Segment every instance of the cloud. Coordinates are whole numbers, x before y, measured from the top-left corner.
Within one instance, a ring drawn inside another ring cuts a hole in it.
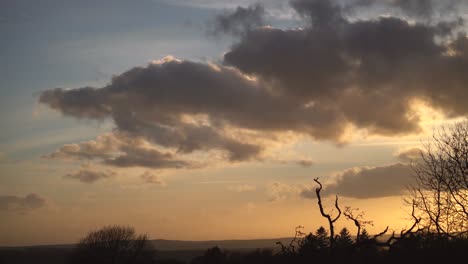
[[[0,152],[0,164],[4,163],[8,163],[10,160],[8,156],[7,157],[6,153],[2,152]]]
[[[314,27],[322,27],[335,26],[344,22],[344,18],[342,15],[342,8],[339,4],[334,1],[312,0],[291,0],[290,2],[292,7],[295,9],[298,14],[310,20]]]
[[[164,180],[160,175],[156,175],[151,172],[147,171],[145,171],[140,177],[144,182],[148,184],[152,184],[162,186],[166,186],[166,182]]]
[[[297,188],[295,188],[289,185],[279,182],[273,182],[267,186],[266,192],[268,199],[268,201],[272,202],[276,202],[285,200],[289,198],[293,193],[297,192]]]
[[[121,149],[125,153],[121,155],[112,159],[105,160],[105,164],[106,164],[118,167],[134,167],[138,166],[143,167],[158,169],[171,168],[186,168],[192,166],[193,164],[187,161],[176,159],[172,153],[164,153],[158,150],[154,149],[127,146]]]
[[[296,131],[306,133],[318,138],[333,139],[340,135],[341,127],[345,125],[337,120],[327,107],[322,105],[305,108],[301,105],[270,92],[267,88],[243,75],[234,69],[222,66],[216,67],[205,64],[186,61],[171,60],[162,63],[135,68],[115,77],[110,85],[99,89],[86,87],[68,90],[58,88],[44,91],[39,98],[40,102],[46,104],[67,116],[99,120],[105,117],[113,119],[118,131],[127,133],[129,136],[142,137],[163,147],[176,149],[180,153],[189,153],[199,150],[204,151],[216,149],[225,151],[230,161],[241,161],[254,159],[261,154],[264,147],[253,142],[243,142],[229,134],[230,127],[267,133],[272,132]]]
[[[467,6],[465,0],[447,0],[443,1],[433,0],[350,0],[345,2],[344,9],[348,11],[353,10],[353,11],[360,10],[374,10],[374,12],[390,13],[394,15],[399,14],[413,19],[430,21],[433,20],[442,20],[458,14],[462,14]]]
[[[406,164],[397,163],[392,165],[369,168],[354,168],[348,169],[338,174],[336,182],[323,187],[323,196],[335,195],[353,198],[364,199],[394,196],[398,196],[404,194],[409,186],[414,183],[411,166]],[[316,199],[315,188],[307,188],[302,190],[300,195],[305,198]]]
[[[245,184],[241,184],[243,185],[238,185],[230,186],[229,185],[228,190],[238,192],[247,192],[254,191],[256,190],[256,186]]]
[[[64,177],[70,179],[79,180],[80,182],[90,184],[95,182],[99,180],[110,178],[116,175],[116,173],[112,171],[106,170],[101,170],[92,166],[88,165],[83,165],[78,171],[71,173],[68,174]]]
[[[78,143],[66,144],[54,152],[50,154],[42,156],[43,158],[54,159],[69,159],[86,160],[90,160],[100,158],[104,159],[112,157],[112,154],[118,151],[121,145],[127,145],[132,142],[125,142],[128,138],[110,133],[98,136],[96,140],[94,140]]]
[[[411,147],[413,148],[407,148],[399,150],[395,155],[397,158],[403,162],[410,163],[416,161],[417,161],[421,158],[421,154],[425,152],[421,148],[415,147]]]
[[[47,200],[39,194],[31,193],[23,197],[22,196],[6,195],[0,195],[0,211],[11,212],[18,212],[22,213],[31,211],[37,209],[41,208],[47,205]]]
[[[80,118],[95,119],[112,118],[117,127],[118,131],[127,133],[131,137],[142,137],[163,147],[176,149],[179,153],[190,153],[197,150],[224,150],[231,161],[249,160],[259,155],[262,150],[261,146],[237,140],[226,134],[228,122],[237,123],[246,123],[245,126],[253,126],[257,120],[248,116],[252,113],[263,111],[257,103],[278,104],[279,100],[271,97],[266,92],[234,70],[223,67],[217,68],[205,64],[175,60],[166,60],[159,64],[151,64],[146,67],[137,67],[115,77],[109,86],[98,89],[87,87],[69,90],[61,89],[48,90],[42,93],[39,100],[65,115]],[[206,115],[206,122],[197,119],[197,115]],[[267,114],[269,119],[273,118],[274,114]],[[269,99],[277,101],[268,103]]]
[[[299,165],[303,167],[310,167],[314,165],[316,163],[312,160],[311,160],[301,159],[303,160],[298,160],[295,162]]]
[[[297,12],[311,21],[305,29],[258,28],[249,32],[224,55],[224,64],[238,69],[265,82],[273,84],[273,89],[287,100],[291,100],[315,110],[313,117],[326,117],[323,121],[333,129],[322,128],[313,133],[318,139],[324,137],[319,131],[337,139],[345,133],[346,124],[351,124],[359,129],[367,129],[371,134],[392,135],[415,133],[420,130],[418,113],[411,108],[415,99],[422,100],[450,116],[467,116],[468,106],[460,99],[466,91],[467,76],[463,73],[468,67],[466,39],[465,35],[455,36],[455,40],[447,39],[443,42],[437,41],[438,38],[445,38],[447,31],[455,30],[457,23],[444,24],[445,30],[441,30],[441,24],[411,23],[398,17],[382,17],[365,20],[350,21],[346,19],[340,6],[336,5],[329,1],[308,1],[298,0],[292,2]]]
[[[398,7],[405,12],[410,15],[422,16],[426,17],[431,15],[433,12],[433,5],[432,1],[428,0],[394,0],[390,2],[393,6],[394,6]]]
[[[221,0],[162,0],[165,2],[172,5],[191,6],[206,8],[209,8],[225,10],[227,7],[232,9],[240,6],[243,7],[253,6],[257,4],[260,4],[264,6],[269,8],[269,9],[282,7],[288,1],[280,0],[239,0],[235,1]]]
[[[245,32],[249,31],[256,27],[264,25],[264,20],[265,10],[263,6],[257,3],[258,4],[251,5],[247,7],[243,7],[239,6],[235,10],[225,11],[224,13],[217,16],[215,18],[210,25],[211,29],[208,31],[212,34],[217,35],[222,33],[227,34],[231,34],[235,36],[239,36],[245,34]]]
[[[103,164],[118,167],[144,167],[157,169],[174,168],[189,168],[199,166],[195,162],[178,159],[173,153],[160,151],[140,137],[133,137],[124,133],[108,133],[100,136],[95,140],[72,144],[67,144],[51,154],[45,156],[45,158],[56,159],[89,160],[95,160],[99,161]]]
[[[108,84],[102,87],[85,87],[70,89],[58,88],[46,90],[40,94],[39,101],[64,115],[79,119],[112,120],[115,126],[115,133],[124,133],[129,138],[137,138],[149,143],[152,147],[137,144],[138,148],[128,144],[123,147],[84,145],[71,144],[50,157],[60,156],[62,152],[86,159],[87,153],[100,158],[104,163],[115,166],[142,166],[152,168],[189,168],[193,165],[180,157],[188,154],[221,151],[229,162],[260,160],[268,145],[260,143],[262,138],[276,133],[289,132],[307,135],[316,140],[326,140],[338,143],[346,142],[350,128],[366,130],[371,135],[397,136],[421,132],[419,113],[413,108],[415,100],[422,101],[451,117],[467,117],[468,107],[464,99],[467,91],[468,75],[468,40],[465,34],[454,34],[462,30],[458,18],[441,24],[408,21],[402,18],[391,16],[352,20],[347,17],[343,6],[334,1],[310,0],[293,0],[290,5],[304,22],[304,28],[284,29],[269,27],[252,27],[224,54],[221,64],[188,61],[169,57],[145,66],[135,67],[114,77]],[[248,24],[262,12],[255,7],[240,8],[223,16],[227,32],[244,23]],[[248,133],[254,133],[256,137],[244,137]],[[105,156],[115,151],[121,155]]]

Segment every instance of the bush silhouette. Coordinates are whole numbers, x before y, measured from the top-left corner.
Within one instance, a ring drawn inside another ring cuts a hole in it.
[[[84,238],[82,238],[71,255],[69,263],[94,264],[94,263],[105,264],[109,263],[116,264],[140,264],[153,263],[153,259],[155,250],[149,242],[146,235],[137,235],[133,227],[121,226],[106,226],[98,230],[89,232]]]
[[[198,257],[192,260],[191,264],[216,264],[227,263],[227,253],[222,250],[218,247],[216,246],[214,247],[209,249],[205,252],[203,256]]]

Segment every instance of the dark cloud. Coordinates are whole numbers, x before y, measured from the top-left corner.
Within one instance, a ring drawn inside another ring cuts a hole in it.
[[[434,20],[435,18],[444,20],[448,17],[453,16],[458,16],[465,13],[468,6],[466,0],[446,0],[442,1],[438,0],[386,0],[387,4],[391,7],[396,8],[402,11],[406,16]]]
[[[217,16],[215,18],[210,25],[209,33],[216,35],[222,33],[227,34],[231,34],[235,36],[239,36],[245,34],[245,32],[249,31],[257,27],[264,25],[264,19],[265,11],[264,7],[260,4],[257,4],[246,7],[238,7],[232,11],[225,11],[224,13]]]
[[[264,28],[251,31],[224,56],[224,64],[240,69],[244,73],[256,76],[266,82],[273,83],[276,90],[286,98],[293,98],[297,103],[307,105],[308,102],[315,107],[328,107],[328,122],[348,122],[359,128],[366,128],[372,133],[391,135],[415,132],[419,131],[419,117],[411,109],[414,99],[424,100],[448,114],[455,116],[467,116],[468,106],[462,99],[467,90],[468,77],[465,73],[468,68],[465,45],[455,45],[466,42],[466,37],[460,34],[450,46],[436,40],[447,33],[452,27],[456,27],[458,23],[447,23],[434,25],[418,23],[414,24],[395,17],[384,17],[368,20],[334,22],[340,13],[339,7],[323,3],[328,1],[293,1],[295,9],[312,17],[317,16],[311,9],[325,10],[330,14],[319,18],[330,22],[320,22],[303,29],[286,29]]]
[[[265,132],[294,130],[310,134],[315,137],[333,139],[339,136],[344,125],[327,105],[310,106],[306,108],[294,101],[289,101],[272,93],[258,82],[250,80],[234,69],[186,61],[167,60],[160,64],[152,64],[146,67],[138,67],[115,77],[108,86],[98,89],[93,89],[95,96],[85,87],[71,90],[59,89],[48,90],[42,93],[39,100],[66,115],[81,118],[100,119],[106,116],[113,119],[118,130],[133,136],[144,137],[154,143],[167,148],[173,148],[182,153],[190,153],[196,150],[207,150],[218,149],[226,151],[230,160],[235,161],[247,160],[257,157],[261,152],[263,147],[253,142],[244,142],[229,135],[231,127]],[[87,97],[97,97],[90,100],[100,106],[91,111],[86,110],[91,105]],[[87,92],[81,93],[82,88]]]
[[[455,20],[436,24],[423,22],[413,23],[397,17],[381,17],[364,20],[349,20],[344,14],[343,6],[334,1],[310,0],[292,0],[291,5],[306,22],[303,29],[283,29],[267,27],[249,28],[224,56],[222,65],[179,60],[169,57],[144,67],[136,67],[116,76],[104,88],[88,87],[69,89],[58,88],[44,91],[38,100],[67,116],[97,120],[110,119],[114,121],[117,132],[124,133],[131,138],[140,138],[158,147],[133,149],[130,145],[110,150],[92,146],[71,145],[61,151],[86,159],[86,155],[99,156],[105,163],[116,166],[153,166],[178,168],[190,165],[176,157],[199,151],[222,150],[230,161],[254,160],[260,157],[266,146],[254,137],[242,137],[241,133],[254,132],[259,137],[279,132],[291,131],[308,135],[317,140],[329,140],[340,143],[346,140],[347,128],[365,129],[371,134],[392,136],[420,132],[419,117],[412,107],[415,100],[421,100],[452,117],[468,116],[468,105],[465,101],[468,79],[468,45],[466,34],[453,35],[460,23]],[[237,10],[224,16],[226,31],[242,22],[248,23],[260,13],[260,7],[238,8]],[[114,151],[122,153],[118,156],[105,156]],[[415,2],[413,9],[423,3]]]
[[[336,27],[345,22],[343,15],[342,8],[336,1],[320,0],[291,0],[290,3],[297,13],[302,16],[310,20],[310,21],[315,28],[319,28]]]
[[[414,183],[411,166],[406,164],[397,163],[392,165],[370,168],[354,168],[346,170],[339,174],[335,183],[325,186],[323,192],[324,196],[335,195],[353,198],[364,199],[403,195],[410,185]],[[315,189],[304,189],[301,193],[301,197],[314,199],[316,198]]]
[[[82,166],[78,171],[71,173],[68,174],[64,177],[66,178],[78,180],[83,183],[87,183],[88,184],[96,182],[96,181],[112,177],[116,175],[116,173],[112,171],[104,170],[100,170],[97,168],[90,166]]]
[[[39,100],[42,103],[46,103],[53,109],[61,112],[66,115],[72,115],[78,118],[82,118],[105,119],[110,113],[111,109],[106,105],[102,104],[102,90],[90,87],[85,87],[78,89],[73,89],[69,90],[57,89],[49,90],[42,93]]]
[[[226,119],[231,119],[235,122],[252,122],[247,116],[251,113],[261,111],[261,106],[256,106],[256,100],[261,103],[269,98],[262,89],[257,89],[253,83],[240,76],[236,71],[225,68],[219,70],[204,64],[184,61],[168,60],[161,64],[152,64],[147,67],[140,67],[132,69],[114,78],[111,84],[100,89],[81,88],[71,90],[57,89],[45,91],[40,97],[40,102],[45,103],[67,115],[81,118],[100,119],[104,117],[113,118],[119,130],[123,131],[133,136],[143,136],[155,143],[165,147],[174,148],[183,153],[188,153],[198,150],[221,149],[228,152],[232,160],[243,160],[252,158],[261,151],[261,147],[237,141],[224,135],[221,127]],[[189,115],[208,114],[214,123],[218,122],[217,126],[183,121],[183,114]],[[88,110],[94,104],[99,105],[92,110]]]
[[[176,168],[188,168],[194,165],[190,162],[177,159],[172,153],[164,153],[158,150],[154,149],[143,148],[127,146],[121,150],[125,153],[117,157],[103,161],[107,164],[118,167],[133,167],[137,166],[157,169]]]
[[[46,206],[47,202],[45,198],[35,193],[31,193],[23,197],[22,196],[4,195],[0,195],[0,211],[15,212],[26,212]]]
[[[432,0],[394,0],[390,2],[393,6],[394,6],[398,7],[409,15],[424,16],[430,16],[433,12]]]

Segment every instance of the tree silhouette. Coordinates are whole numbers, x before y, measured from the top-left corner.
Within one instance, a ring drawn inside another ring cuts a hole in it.
[[[406,200],[414,209],[420,220],[419,226],[429,232],[434,232],[440,235],[449,236],[456,236],[465,234],[468,230],[468,121],[466,120],[451,126],[446,126],[432,136],[432,140],[426,143],[423,151],[421,151],[419,161],[413,166],[416,178],[416,184],[410,188],[411,194]]]
[[[360,209],[355,208],[351,208],[350,206],[346,207],[343,213],[345,216],[347,220],[352,220],[355,226],[357,227],[356,242],[359,243],[361,236],[361,229],[365,227],[365,225],[373,225],[373,221],[366,221],[362,219],[364,215],[364,213],[359,211],[356,215],[356,213],[354,213]]]
[[[352,246],[354,242],[349,231],[346,227],[343,227],[337,236],[335,242],[337,247],[342,248],[344,248]]]
[[[360,234],[360,239],[365,241],[366,240],[370,239],[370,236],[367,230],[366,229],[362,229],[361,233]]]
[[[321,226],[316,230],[315,235],[315,236],[317,240],[317,245],[318,249],[324,249],[329,247],[330,246],[329,239],[329,235],[326,229],[322,226]]]
[[[338,204],[338,196],[335,197],[335,208],[336,208],[338,212],[336,216],[332,217],[330,213],[325,213],[325,211],[323,207],[322,200],[320,194],[321,191],[323,186],[322,185],[318,178],[313,179],[317,183],[319,187],[316,188],[316,195],[318,199],[318,203],[320,212],[322,216],[326,218],[329,224],[330,235],[329,236],[329,245],[332,250],[334,247],[335,234],[334,233],[334,223],[340,218],[341,214],[341,210]]]
[[[116,226],[106,226],[98,230],[89,232],[85,237],[81,239],[70,258],[70,263],[83,263],[92,264],[96,263],[103,264],[137,264],[152,263],[155,251],[145,235],[137,235],[133,227],[121,226],[114,225]]]

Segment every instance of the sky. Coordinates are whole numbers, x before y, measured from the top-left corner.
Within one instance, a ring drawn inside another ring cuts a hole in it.
[[[331,210],[337,194],[341,208],[351,207],[367,221],[373,221],[365,227],[372,234],[387,228],[398,231],[413,224],[403,202],[408,186],[414,183],[412,168],[424,143],[439,129],[467,118],[468,72],[467,2],[460,0],[443,1],[417,0],[294,0],[290,1],[160,0],[41,1],[5,0],[0,2],[0,122],[0,246],[75,243],[89,231],[108,225],[129,225],[153,239],[203,240],[293,237],[295,227],[301,225],[308,233],[328,224],[318,210],[314,178],[323,182],[322,197],[327,210]],[[354,231],[352,223],[343,217],[336,224]]]

